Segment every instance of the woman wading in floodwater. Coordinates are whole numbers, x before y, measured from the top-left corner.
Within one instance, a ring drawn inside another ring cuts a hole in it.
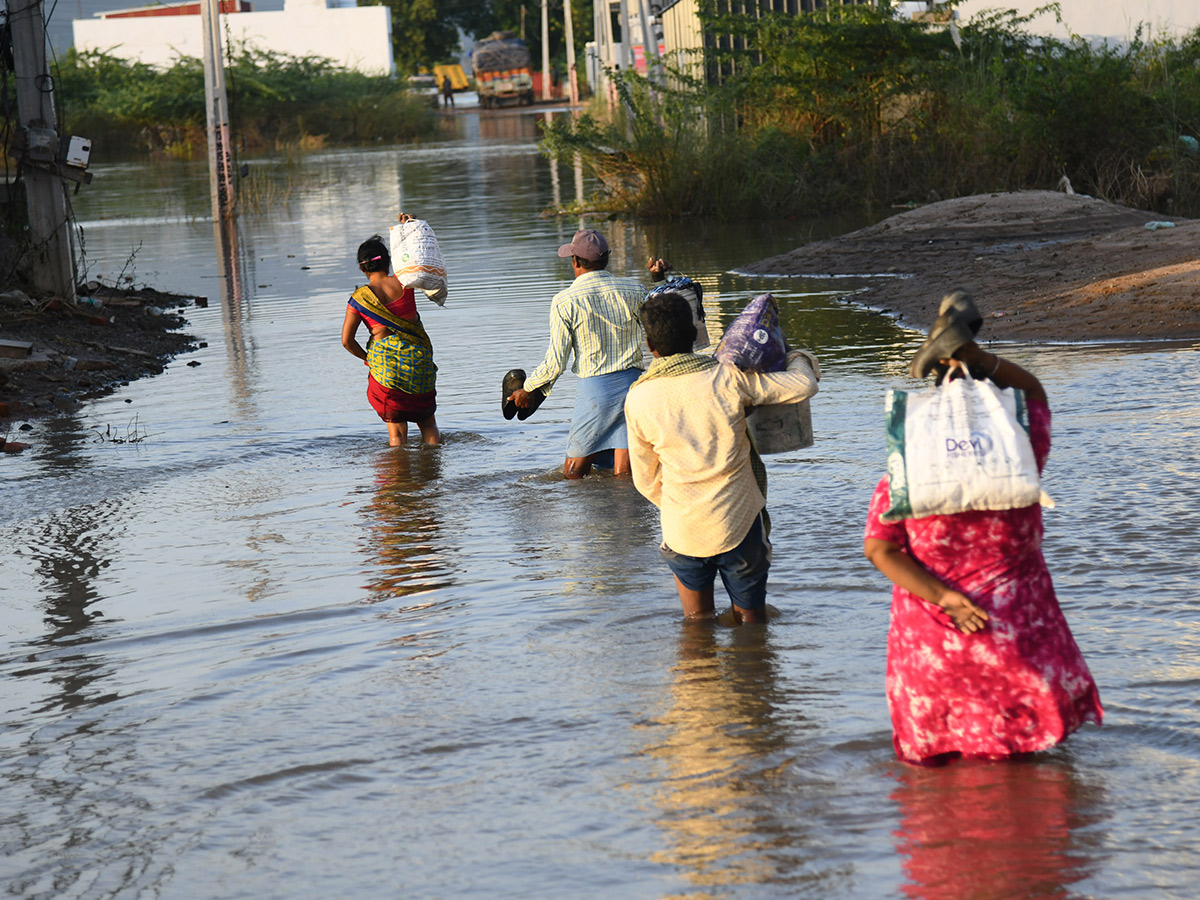
[[[367,399],[387,426],[390,446],[401,446],[406,442],[409,422],[417,423],[423,444],[434,445],[440,444],[440,434],[434,415],[436,408],[436,372],[432,344],[422,325],[416,307],[413,289],[404,287],[391,272],[390,253],[382,238],[376,234],[358,248],[357,259],[360,270],[370,279],[367,286],[357,288],[348,302],[342,332],[342,345],[354,356],[365,361],[369,369]],[[359,343],[356,336],[359,325],[365,322],[371,332],[366,350]],[[401,223],[412,217],[400,214]]]
[[[881,516],[891,505],[888,476],[877,485],[868,516],[864,547],[867,558],[894,583],[887,655],[887,694],[897,754],[906,761],[926,764],[943,762],[953,756],[995,759],[1046,749],[1062,741],[1087,720],[1099,725],[1103,715],[1097,688],[1061,611],[1042,552],[1043,522],[1039,503],[1018,508],[975,510],[882,522]],[[939,384],[966,369],[1002,389],[1011,387],[1024,391],[1034,461],[1040,474],[1050,451],[1050,411],[1043,386],[1035,376],[1016,364],[980,348],[973,339],[982,320],[972,301],[959,291],[944,298],[941,313],[910,369],[912,377],[924,377],[932,367],[940,366]]]

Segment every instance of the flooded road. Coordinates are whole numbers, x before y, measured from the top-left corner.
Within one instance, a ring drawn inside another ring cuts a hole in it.
[[[1046,554],[1065,612],[1099,685],[1108,718],[1052,751],[1021,762],[914,769],[894,760],[883,685],[890,588],[860,554],[864,514],[883,463],[882,396],[899,384],[920,336],[840,298],[842,283],[737,277],[730,270],[849,224],[604,222],[616,274],[638,274],[652,252],[705,283],[710,314],[727,323],[751,296],[769,288],[779,296],[790,337],[818,353],[825,374],[813,407],[815,447],[768,459],[775,552],[769,601],[782,612],[766,631],[685,625],[658,546],[657,512],[626,482],[600,476],[569,484],[559,476],[575,389],[569,373],[527,422],[502,419],[498,383],[508,368],[535,366],[546,346],[549,299],[571,276],[554,252],[580,222],[538,213],[575,195],[575,172],[537,154],[532,117],[459,115],[445,141],[410,148],[323,152],[282,162],[251,162],[262,201],[239,220],[232,279],[219,279],[203,164],[105,165],[76,201],[92,273],[209,297],[208,309],[189,309],[190,328],[208,347],[32,433],[33,451],[0,460],[0,665],[5,685],[0,750],[0,885],[19,898],[832,898],[1192,897],[1200,871],[1195,807],[1200,798],[1200,608],[1193,543],[1200,528],[1200,357],[1195,346],[1005,346],[1045,381],[1054,412],[1054,447],[1044,484],[1059,506],[1046,514]],[[388,450],[385,429],[365,400],[365,368],[339,345],[345,299],[361,278],[352,260],[359,241],[388,227],[400,207],[433,223],[448,261],[451,294],[445,310],[419,300],[439,366],[440,450]],[[97,439],[105,429],[146,439],[122,444]]]

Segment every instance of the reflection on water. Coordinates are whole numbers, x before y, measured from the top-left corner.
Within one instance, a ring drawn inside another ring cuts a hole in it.
[[[686,623],[681,626],[677,663],[672,671],[669,708],[658,720],[669,732],[663,741],[647,748],[644,756],[663,763],[667,769],[654,796],[660,812],[656,822],[666,832],[668,844],[650,857],[656,862],[674,865],[692,884],[705,889],[772,881],[779,876],[773,850],[801,844],[802,823],[789,823],[782,829],[771,812],[771,796],[787,786],[783,768],[775,755],[788,745],[788,734],[778,721],[781,709],[777,680],[778,663],[764,628],[717,629],[710,623]]]
[[[98,685],[110,669],[103,655],[90,653],[88,647],[100,639],[91,629],[105,614],[95,606],[103,597],[98,584],[113,555],[112,523],[121,518],[118,502],[102,506],[84,507],[47,521],[34,542],[22,550],[35,558],[35,564],[43,584],[45,634],[31,640],[27,665],[13,670],[15,676],[43,682],[48,692],[35,712],[66,710],[109,702],[118,695]]]
[[[229,384],[232,396],[244,414],[252,410],[252,390],[249,380],[249,343],[247,333],[247,316],[243,251],[237,219],[221,219],[213,223],[214,242],[216,249],[217,270],[229,376]]]
[[[442,452],[439,448],[392,448],[379,452],[374,461],[374,494],[363,509],[368,520],[359,545],[368,560],[368,602],[375,603],[395,598],[427,593],[452,585],[450,562],[438,512],[437,484],[442,476]]]
[[[942,768],[900,767],[896,774],[898,785],[891,795],[902,816],[894,837],[909,882],[904,886],[905,895],[922,900],[1010,900],[1015,897],[1060,898],[1078,895],[1069,887],[1090,876],[1099,865],[1099,849],[1080,830],[1092,824],[1100,797],[1081,782],[1069,760],[1055,759],[994,764],[964,761]]]
[[[37,427],[34,451],[0,461],[0,629],[6,708],[0,727],[1,874],[12,895],[37,900],[353,897],[718,897],[784,900],[800,897],[1193,896],[1196,877],[1198,601],[1190,545],[1200,527],[1197,347],[1006,347],[1041,377],[1054,403],[1055,446],[1048,471],[1046,557],[1073,629],[1110,705],[1109,721],[1030,763],[916,771],[894,763],[883,691],[888,589],[861,555],[862,516],[883,464],[882,403],[886,388],[900,386],[918,335],[840,298],[844,283],[738,276],[731,269],[849,226],[841,222],[596,222],[613,247],[613,272],[644,277],[646,257],[661,254],[702,283],[718,330],[756,293],[775,292],[788,334],[817,351],[825,376],[813,407],[815,447],[769,459],[775,551],[769,601],[781,611],[766,630],[683,626],[669,572],[658,557],[659,513],[627,481],[604,475],[567,483],[560,474],[576,382],[568,372],[535,418],[511,423],[499,415],[499,379],[510,367],[532,367],[545,351],[549,300],[571,277],[556,251],[581,221],[540,213],[581,193],[574,160],[547,160],[532,143],[538,116],[446,116],[453,139],[413,146],[334,151],[254,164],[289,187],[288,201],[213,230],[204,164],[97,166],[92,191],[77,198],[95,274],[117,274],[138,246],[136,280],[211,299],[189,313],[189,331],[210,344],[147,379]],[[363,371],[337,341],[359,241],[390,224],[402,203],[431,220],[451,270],[448,306],[421,309],[438,354],[442,450],[388,449],[363,394]],[[125,447],[95,442],[92,429],[136,416],[153,438]]]

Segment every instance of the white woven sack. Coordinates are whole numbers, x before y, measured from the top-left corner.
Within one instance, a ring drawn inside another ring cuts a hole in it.
[[[885,522],[972,510],[1001,510],[1021,508],[1040,502],[1040,478],[1027,429],[1023,393],[1010,388],[1001,390],[987,381],[976,381],[967,376],[921,392],[889,391],[886,410],[888,421],[888,473],[892,507],[881,517]]]
[[[440,306],[444,305],[447,294],[447,281],[444,259],[433,230],[425,220],[414,219],[391,227],[389,232],[391,257],[396,276],[405,287],[419,289]]]

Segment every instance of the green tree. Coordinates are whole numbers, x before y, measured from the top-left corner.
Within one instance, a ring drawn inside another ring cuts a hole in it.
[[[391,10],[393,51],[397,72],[402,75],[412,74],[419,69],[456,59],[458,54],[459,38],[455,20],[447,9],[453,4],[436,0],[379,0],[379,4]]]

